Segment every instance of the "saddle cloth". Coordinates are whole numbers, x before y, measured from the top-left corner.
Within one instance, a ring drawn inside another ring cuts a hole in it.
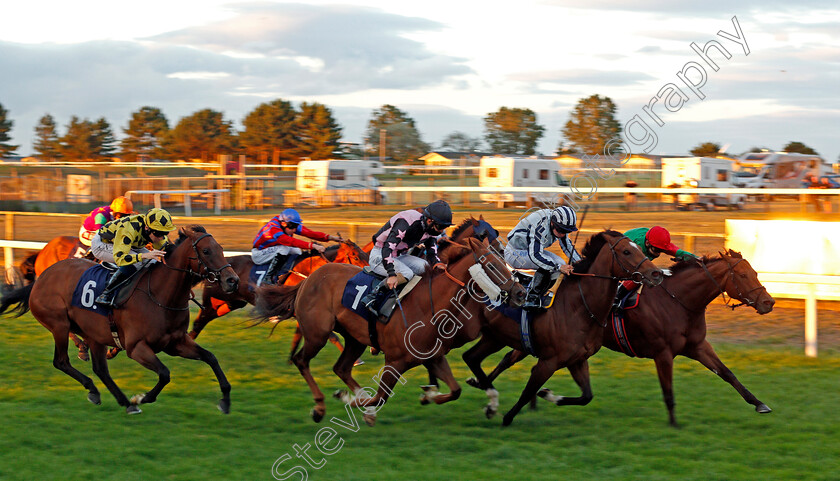
[[[112,312],[110,308],[95,304],[94,300],[103,292],[113,272],[98,264],[86,269],[82,275],[75,289],[72,297],[71,304],[78,307],[89,310],[101,315],[107,316]]]
[[[248,286],[249,290],[253,292],[257,287],[259,287],[263,280],[263,278],[268,269],[270,263],[263,264],[255,265],[251,268],[249,275],[249,281]]]
[[[342,295],[342,305],[370,322],[376,320],[386,324],[397,306],[396,299],[401,299],[417,285],[422,277],[418,275],[413,277],[410,281],[396,288],[396,298],[392,295],[394,291],[386,290],[380,290],[373,304],[374,308],[379,314],[377,320],[366,306],[362,304],[361,299],[372,289],[386,278],[373,272],[369,267],[366,267],[348,281]]]

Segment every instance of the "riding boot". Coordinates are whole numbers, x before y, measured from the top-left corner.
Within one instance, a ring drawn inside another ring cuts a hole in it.
[[[277,273],[278,278],[292,270],[299,255],[295,253],[289,253],[286,257],[285,261]]]
[[[523,308],[542,308],[542,297],[551,285],[551,275],[550,271],[542,269],[538,269],[535,273],[529,288]]]
[[[285,260],[287,256],[283,254],[277,254],[272,259],[268,267],[261,283],[263,285],[275,285],[275,276],[280,269],[280,266],[285,265]]]
[[[387,289],[386,278],[381,281],[371,289],[369,291],[360,301],[362,305],[366,307],[373,315],[378,315],[378,312],[374,305],[374,303],[378,296],[380,292]]]
[[[124,281],[130,278],[130,274],[125,273],[123,269],[121,268],[114,272],[103,292],[95,299],[95,303],[105,306],[112,307],[114,299],[118,290],[118,286]]]
[[[625,298],[629,294],[630,290],[625,287],[623,283],[619,283],[614,301],[613,308],[616,309],[620,309]]]

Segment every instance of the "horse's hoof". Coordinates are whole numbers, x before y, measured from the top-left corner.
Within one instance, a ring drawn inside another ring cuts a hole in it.
[[[333,398],[341,400],[345,398],[345,397],[348,393],[346,390],[338,389],[333,393]]]
[[[772,412],[771,408],[770,408],[765,404],[762,403],[757,406],[756,407],[756,412],[761,413],[763,414]]]
[[[315,408],[314,407],[311,411],[311,415],[314,422],[318,423],[322,421],[324,417],[325,413],[324,412],[320,412]]]
[[[126,407],[126,413],[129,414],[139,414],[143,412],[140,408],[133,404],[132,404]]]
[[[505,427],[509,426],[512,422],[514,417],[508,414],[504,416],[502,426]]]
[[[552,392],[547,388],[543,388],[538,391],[537,396],[541,398],[545,399],[547,395],[548,395]]]
[[[87,397],[90,402],[96,405],[100,405],[101,403],[100,393],[89,393]]]
[[[224,414],[229,414],[230,412],[230,401],[225,399],[221,399],[217,407]]]
[[[79,350],[78,354],[78,358],[83,361],[88,362],[89,360],[89,355],[87,351],[85,350]]]
[[[468,385],[473,387],[476,388],[481,389],[481,387],[478,381],[475,377],[471,377],[465,380]]]
[[[426,405],[430,404],[430,400],[428,396],[424,394],[420,396],[420,404],[422,405]]]
[[[376,416],[375,414],[371,414],[365,413],[363,416],[364,420],[367,425],[371,427],[375,426],[376,422]]]
[[[484,408],[484,413],[487,419],[491,419],[498,413],[497,409],[494,408],[487,404]]]

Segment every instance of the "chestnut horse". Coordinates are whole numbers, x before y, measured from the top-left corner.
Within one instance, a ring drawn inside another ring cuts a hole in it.
[[[217,285],[205,283],[203,287],[202,302],[202,307],[189,334],[194,340],[209,322],[230,312],[255,303],[254,285],[249,285],[249,277],[254,264],[250,255],[239,255],[226,258],[239,277],[239,288],[235,292],[227,293]],[[317,268],[329,262],[347,263],[359,266],[368,266],[368,256],[356,244],[349,240],[345,240],[340,243],[326,248],[323,256],[317,255],[308,256],[296,262],[285,283],[289,283],[304,278]]]
[[[480,327],[469,313],[486,308],[475,289],[497,295],[504,292],[515,305],[522,305],[525,289],[513,279],[503,260],[489,249],[488,243],[470,237],[465,244],[449,247],[459,251],[449,255],[449,265],[440,272],[427,271],[423,280],[405,296],[387,324],[376,322],[376,335],[385,357],[385,365],[377,376],[379,388],[372,397],[351,376],[353,362],[371,342],[368,321],[342,305],[341,300],[347,282],[360,271],[359,267],[337,264],[328,264],[315,271],[308,279],[295,286],[265,286],[258,289],[258,310],[263,323],[275,315],[285,320],[295,315],[304,334],[304,346],[292,359],[309,385],[316,404],[311,414],[317,423],[325,414],[324,396],[311,374],[309,362],[323,347],[330,332],[335,330],[344,335],[346,347],[334,366],[334,371],[356,396],[352,401],[355,405],[367,407],[364,417],[369,426],[374,424],[376,411],[387,401],[397,381],[403,382],[402,373],[421,364],[447,383],[451,393],[436,396],[434,400],[439,404],[457,399],[461,391],[444,356],[452,346],[455,330],[470,329],[474,338],[479,335]],[[504,279],[499,284],[491,280],[491,276]]]
[[[55,343],[53,366],[75,379],[88,390],[88,399],[95,404],[100,404],[100,394],[92,380],[69,364],[67,335],[72,331],[83,336],[89,344],[93,370],[127,413],[140,413],[137,404],[154,402],[170,378],[169,370],[155,354],[161,351],[189,359],[199,359],[210,365],[218,380],[223,395],[218,408],[228,414],[230,407],[230,386],[215,356],[199,346],[187,334],[189,319],[189,302],[191,287],[198,281],[215,279],[228,291],[236,291],[239,280],[232,268],[226,263],[222,248],[202,226],[195,225],[180,228],[178,242],[167,247],[165,259],[141,273],[136,289],[120,308],[114,309],[110,317],[117,330],[117,336],[112,335],[108,317],[71,304],[74,291],[83,273],[95,263],[85,259],[70,259],[58,262],[49,268],[23,293],[15,292],[16,310],[21,314],[30,309],[37,320],[52,333]],[[122,345],[128,356],[158,374],[158,382],[150,391],[129,400],[111,378],[105,356],[108,345]],[[1,314],[10,304],[4,296],[0,309]]]
[[[508,426],[521,408],[529,402],[543,385],[557,370],[567,367],[582,391],[581,398],[563,398],[562,404],[587,404],[592,398],[589,374],[588,359],[600,349],[608,315],[619,280],[632,279],[656,286],[664,279],[662,273],[630,239],[615,231],[606,230],[592,236],[582,250],[583,259],[574,265],[574,273],[559,285],[552,304],[547,310],[534,317],[530,334],[538,360],[519,399],[503,418],[503,425]],[[495,414],[498,406],[498,393],[481,367],[481,362],[488,356],[508,346],[524,350],[519,324],[496,310],[481,310],[485,326],[482,339],[462,356],[476,377],[478,386],[487,392],[490,402],[484,412],[489,418]]]
[[[81,243],[78,237],[68,236],[59,236],[52,239],[39,251],[29,255],[20,263],[20,269],[24,283],[29,284],[33,283],[40,274],[49,267],[60,260],[83,257],[89,248]],[[88,361],[87,345],[74,334],[70,333],[69,337],[79,350],[78,357],[84,361]]]
[[[681,355],[697,361],[731,385],[759,413],[770,413],[771,409],[742,385],[731,371],[719,358],[706,337],[705,309],[718,295],[729,296],[754,309],[761,315],[771,312],[775,302],[758,279],[757,274],[741,254],[731,250],[716,257],[679,262],[670,267],[672,274],[656,289],[644,289],[638,307],[624,311],[623,328],[626,340],[624,349],[620,344],[615,330],[611,328],[604,331],[603,346],[631,357],[654,359],[671,426],[676,426],[673,386],[673,363],[676,356]],[[492,381],[508,367],[527,356],[520,351],[510,351],[489,376]],[[552,402],[560,399],[545,388],[538,395]]]

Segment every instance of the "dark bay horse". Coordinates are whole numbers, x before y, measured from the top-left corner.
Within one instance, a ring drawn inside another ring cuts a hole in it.
[[[315,403],[312,413],[314,421],[320,421],[325,413],[324,396],[311,374],[308,363],[323,347],[330,332],[335,330],[344,335],[347,346],[332,369],[356,396],[348,401],[367,408],[364,419],[371,425],[375,422],[376,411],[386,402],[397,382],[403,382],[401,374],[421,364],[447,383],[451,393],[437,395],[434,400],[438,404],[457,399],[461,391],[444,356],[450,349],[455,331],[466,329],[473,331],[473,339],[479,335],[480,327],[475,320],[479,317],[468,313],[485,308],[480,292],[499,294],[504,291],[514,305],[522,305],[525,289],[513,279],[503,260],[489,249],[488,243],[470,237],[463,245],[454,245],[450,248],[459,250],[449,255],[449,265],[441,271],[428,271],[419,284],[402,299],[401,304],[387,324],[376,322],[376,334],[385,357],[385,365],[377,376],[378,390],[364,389],[352,378],[352,365],[367,345],[371,344],[368,322],[341,304],[342,294],[349,279],[359,272],[359,267],[339,264],[328,264],[318,269],[306,280],[295,286],[265,286],[258,289],[258,308],[261,320],[265,321],[274,316],[284,319],[296,316],[304,335],[304,347],[292,358],[311,389]],[[503,279],[494,282],[490,277]]]
[[[622,347],[613,328],[604,331],[603,345],[614,351],[637,357],[654,359],[671,426],[676,426],[673,386],[673,363],[676,356],[680,355],[696,360],[735,388],[745,401],[754,406],[758,413],[768,413],[772,410],[742,385],[731,371],[719,358],[706,337],[705,309],[719,295],[727,295],[754,309],[762,315],[772,311],[775,302],[760,282],[755,271],[741,254],[730,249],[727,253],[720,253],[718,257],[679,262],[670,267],[672,275],[664,280],[659,288],[643,289],[638,307],[625,311],[623,327],[626,339],[626,347]],[[491,380],[511,365],[527,356],[520,351],[511,351],[489,376]],[[543,390],[538,395],[552,402],[560,399],[547,390]]]
[[[117,330],[116,340],[112,334],[108,317],[71,304],[71,298],[82,274],[95,263],[85,259],[70,259],[58,262],[42,273],[32,285],[15,292],[13,298],[4,296],[0,309],[0,314],[15,301],[21,314],[30,309],[37,320],[52,333],[55,343],[53,366],[75,379],[89,391],[88,399],[95,404],[100,404],[100,395],[93,381],[72,366],[67,353],[68,335],[71,331],[83,336],[89,344],[94,372],[128,413],[140,413],[137,404],[154,402],[170,378],[169,370],[155,354],[161,352],[190,359],[199,359],[210,365],[219,382],[223,396],[218,407],[226,414],[230,408],[230,386],[215,356],[199,346],[188,335],[190,289],[198,281],[215,279],[228,291],[236,290],[239,280],[232,268],[226,263],[222,248],[202,226],[194,225],[180,228],[177,243],[168,247],[164,262],[156,264],[141,274],[137,287],[122,307],[113,311],[112,318]],[[105,356],[107,346],[124,346],[128,356],[158,374],[158,382],[150,391],[129,400],[111,378]]]
[[[551,307],[536,316],[531,326],[531,335],[538,360],[518,401],[504,416],[503,425],[509,425],[521,408],[529,402],[543,385],[557,370],[567,367],[583,393],[579,398],[564,398],[562,404],[587,404],[592,398],[589,374],[588,359],[600,349],[608,315],[619,280],[632,278],[648,285],[656,285],[663,281],[662,273],[633,242],[618,232],[607,230],[593,235],[582,250],[583,259],[574,265],[575,273],[567,278],[559,285]],[[508,346],[524,351],[519,323],[494,310],[482,310],[484,327],[482,339],[463,355],[464,360],[476,376],[478,386],[487,392],[490,402],[484,413],[489,417],[495,414],[498,404],[498,394],[481,367],[481,362],[488,356]]]
[[[255,294],[253,290],[253,285],[249,285],[249,277],[254,264],[250,255],[229,256],[227,260],[240,278],[239,287],[235,292],[227,293],[217,285],[205,283],[203,287],[202,302],[202,308],[193,324],[190,336],[195,339],[209,322],[230,312],[255,303]],[[315,269],[328,262],[346,263],[361,266],[368,266],[368,256],[356,244],[349,240],[345,240],[340,243],[327,247],[323,256],[315,255],[304,257],[295,264],[290,275],[286,278],[291,282],[309,274]]]

